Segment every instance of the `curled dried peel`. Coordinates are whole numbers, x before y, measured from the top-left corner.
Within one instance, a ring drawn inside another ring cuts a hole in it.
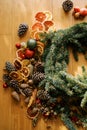
[[[33,105],[35,102],[37,93],[37,89],[34,89],[34,90],[31,97],[29,102],[28,105],[27,110],[27,114],[28,118],[33,119],[39,115],[39,110],[38,108],[36,112],[32,114],[33,108],[34,108]]]
[[[28,106],[28,108],[33,104],[35,103],[37,93],[37,89],[34,89],[34,90],[30,99]]]

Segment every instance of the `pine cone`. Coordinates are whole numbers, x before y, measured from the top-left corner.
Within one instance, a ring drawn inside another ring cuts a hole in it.
[[[34,84],[39,84],[39,82],[41,82],[45,77],[44,73],[39,72],[35,72],[32,76],[32,81],[33,79]]]
[[[28,88],[26,88],[21,91],[28,97],[32,95],[32,89]]]
[[[19,27],[18,31],[18,35],[19,37],[24,36],[24,35],[27,31],[28,29],[28,25],[26,24],[20,24]]]
[[[73,2],[70,0],[65,0],[62,4],[62,6],[65,12],[69,12],[73,7]]]
[[[10,74],[11,71],[15,71],[16,70],[12,63],[8,62],[5,63],[5,68]]]
[[[9,74],[3,74],[3,81],[7,83],[11,80],[11,77],[9,77]]]
[[[19,84],[17,80],[10,80],[9,85],[8,83],[9,87],[10,87],[14,89],[17,93],[20,93]]]
[[[41,100],[49,100],[50,98],[50,96],[47,91],[42,90],[38,90],[37,94],[37,98]]]
[[[44,73],[44,64],[41,62],[37,62],[35,65],[35,71],[41,72]]]

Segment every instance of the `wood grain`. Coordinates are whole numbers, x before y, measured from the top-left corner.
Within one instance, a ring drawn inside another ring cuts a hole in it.
[[[48,125],[51,126],[51,130],[67,130],[67,129],[60,120],[60,119],[53,121],[48,121],[46,124],[41,118],[40,120],[35,128],[32,127],[31,120],[28,119],[26,115],[26,106],[25,106],[23,101],[22,100],[19,104],[15,103],[11,97],[10,92],[11,94],[10,89],[6,89],[4,90],[2,86],[2,78],[4,65],[5,61],[13,61],[13,60],[15,57],[15,53],[16,49],[15,47],[15,43],[25,41],[29,39],[29,31],[24,38],[20,39],[19,39],[17,35],[17,31],[19,24],[24,22],[28,24],[30,28],[34,21],[34,17],[35,13],[39,11],[43,11],[47,10],[51,11],[53,15],[53,19],[55,23],[56,27],[56,29],[63,29],[71,26],[77,23],[84,22],[82,21],[87,21],[87,18],[81,21],[79,20],[75,20],[72,16],[72,11],[69,12],[71,13],[65,14],[65,12],[63,10],[61,5],[62,5],[63,0],[17,0],[0,0],[0,130],[46,130]],[[81,66],[83,65],[87,66],[87,60],[86,62],[81,54],[79,57],[79,62],[75,62],[72,56],[72,54],[70,54],[70,61],[68,69],[69,73],[71,73],[74,75],[81,72]],[[87,3],[87,1],[85,0],[73,0],[74,6],[85,7],[85,6]],[[81,127],[80,130],[83,130]]]

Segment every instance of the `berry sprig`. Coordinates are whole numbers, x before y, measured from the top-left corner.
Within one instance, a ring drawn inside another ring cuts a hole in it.
[[[81,8],[81,9],[78,7],[74,7],[73,11],[73,15],[75,19],[84,19],[85,17],[86,15],[87,17],[87,8]]]

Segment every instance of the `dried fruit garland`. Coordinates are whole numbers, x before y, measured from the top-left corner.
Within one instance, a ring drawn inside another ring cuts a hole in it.
[[[39,39],[35,41],[32,39],[33,41],[29,40],[28,42],[24,42],[20,44],[15,44],[18,49],[16,53],[18,57],[14,60],[13,64],[9,62],[6,62],[5,67],[5,72],[6,72],[3,76],[4,83],[5,82],[2,87],[8,87],[8,86],[12,88],[12,97],[18,101],[20,101],[20,95],[21,93],[25,97],[25,101],[28,105],[27,110],[28,117],[33,120],[33,126],[35,126],[38,119],[39,115],[43,115],[44,118],[49,119],[57,118],[59,115],[63,121],[67,128],[71,130],[76,130],[75,124],[78,126],[82,126],[86,127],[87,125],[87,110],[86,112],[87,104],[87,76],[86,78],[87,73],[84,67],[82,68],[83,70],[83,75],[81,76],[76,77],[76,78],[71,75],[67,73],[67,65],[69,61],[69,49],[67,48],[71,47],[75,60],[78,60],[78,53],[83,53],[86,58],[87,46],[87,23],[82,23],[74,26],[68,29],[48,32],[50,26],[49,25],[46,31],[44,27],[44,29],[45,33],[43,31],[42,33],[39,37]],[[35,19],[38,16],[40,20],[36,19],[36,22],[39,22],[44,26],[43,22],[46,22],[46,18],[44,17],[43,13],[46,14],[46,17],[53,21],[49,18],[53,18],[52,17],[51,13],[46,11],[47,12],[42,12],[41,18],[40,16],[41,12],[40,11],[39,15],[35,15]],[[39,32],[40,28],[36,26],[34,32]],[[33,44],[31,47],[31,43]]]

